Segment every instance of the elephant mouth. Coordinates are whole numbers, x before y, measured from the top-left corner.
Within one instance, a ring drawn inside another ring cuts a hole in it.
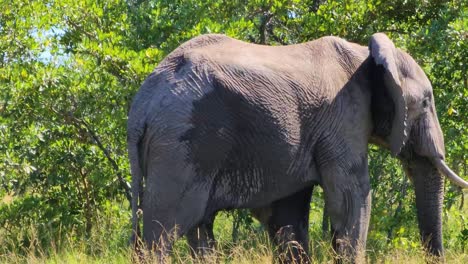
[[[464,189],[468,188],[468,182],[464,180],[449,168],[446,164],[443,159],[438,158],[434,158],[433,157],[432,162],[434,165],[439,171],[441,173],[447,177],[452,183]]]

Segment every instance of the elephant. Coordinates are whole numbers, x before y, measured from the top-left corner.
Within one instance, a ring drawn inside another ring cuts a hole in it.
[[[128,114],[127,139],[132,178],[132,223],[134,235],[138,234],[140,206],[143,213],[143,242],[161,258],[170,251],[174,231],[178,236],[187,235],[190,245],[211,245],[213,219],[217,211],[238,208],[249,208],[262,214],[261,221],[268,226],[269,233],[278,244],[296,241],[308,255],[308,215],[310,199],[315,184],[322,187],[333,236],[332,246],[341,258],[356,262],[364,257],[371,205],[368,165],[368,143],[377,144],[399,158],[415,189],[417,214],[421,239],[427,252],[436,256],[443,256],[442,233],[442,209],[444,176],[464,189],[468,184],[445,164],[444,140],[437,116],[431,84],[421,68],[409,54],[397,48],[384,33],[374,33],[366,47],[331,35],[305,43],[283,46],[267,46],[248,43],[218,34],[201,35],[186,42],[169,54],[146,79],[134,98]],[[301,253],[288,255],[289,261],[297,260]]]

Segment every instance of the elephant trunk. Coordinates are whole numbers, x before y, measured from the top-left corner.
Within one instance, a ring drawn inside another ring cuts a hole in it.
[[[406,169],[413,181],[415,187],[417,214],[421,238],[424,246],[429,253],[435,256],[443,256],[442,233],[442,209],[444,190],[444,183],[442,175],[439,171],[429,159],[415,155],[406,165]]]

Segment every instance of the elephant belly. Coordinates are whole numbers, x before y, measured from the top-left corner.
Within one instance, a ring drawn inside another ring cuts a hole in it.
[[[317,182],[319,178],[312,161],[313,159],[308,150],[301,151],[300,145],[293,145],[271,131],[267,135],[256,130],[251,130],[244,128],[236,130],[227,126],[214,127],[193,127],[181,139],[186,140],[189,148],[189,159],[196,169],[197,177],[212,182],[212,200],[216,209],[235,207],[256,207],[264,205],[293,193]]]
[[[188,147],[188,158],[195,168],[197,175],[200,179],[207,179],[213,184],[212,191],[212,197],[220,207],[239,207],[265,204],[299,190],[305,187],[318,179],[314,169],[310,149],[306,149],[301,142],[301,122],[297,112],[298,106],[293,101],[269,100],[276,94],[262,95],[264,97],[247,96],[241,92],[234,92],[220,84],[199,100],[193,102],[190,120],[192,126],[178,139]]]

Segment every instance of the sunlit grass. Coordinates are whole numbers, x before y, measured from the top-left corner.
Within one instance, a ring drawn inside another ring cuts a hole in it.
[[[47,253],[40,249],[36,248],[24,254],[12,253],[0,256],[0,263],[71,263],[130,263],[137,259],[129,248],[124,247],[120,249],[107,249],[101,246],[99,252],[91,252],[89,247],[93,247],[96,241],[78,241],[72,242],[70,239],[65,247],[59,250],[52,248],[48,249]],[[260,238],[254,237],[249,241],[245,240],[235,244],[229,243],[224,244],[211,255],[202,259],[193,259],[188,252],[185,241],[180,240],[171,255],[167,260],[171,263],[246,263],[271,263],[274,254],[271,245],[260,236]],[[371,263],[426,263],[423,252],[419,251],[417,252],[401,250],[389,250],[385,255],[381,255],[377,258],[367,259]],[[313,241],[311,243],[312,263],[333,263],[334,254],[326,241]],[[447,263],[468,263],[468,255],[463,252],[459,252],[455,253],[448,251],[446,257]],[[156,257],[149,257],[138,263],[154,263]],[[368,250],[368,254],[372,254],[372,250]],[[254,247],[252,244],[258,243]]]
[[[130,227],[128,222],[129,216],[126,208],[116,208],[124,213],[117,214],[113,213],[102,214],[95,222],[91,233],[86,236],[72,230],[60,230],[58,238],[45,242],[38,238],[38,228],[34,226],[24,227],[28,242],[28,246],[17,244],[21,239],[13,237],[11,233],[7,236],[4,230],[0,228],[0,263],[119,263],[131,263],[139,260],[128,245]],[[238,241],[232,242],[232,217],[226,213],[220,213],[216,219],[214,232],[219,244],[213,254],[202,259],[193,259],[185,239],[179,239],[175,244],[172,252],[166,261],[173,263],[271,263],[274,255],[274,249],[263,227],[256,220],[249,229],[242,228],[239,233]],[[402,229],[393,241],[385,241],[385,234],[370,233],[367,246],[367,263],[426,263],[425,255],[421,248],[417,235],[417,226],[410,230]],[[321,225],[322,215],[321,206],[312,206],[310,216],[310,242],[309,246],[312,263],[333,263],[335,255],[331,247],[330,235],[322,233]],[[454,209],[444,220],[444,227],[447,263],[468,263],[468,255],[465,251],[464,241],[457,233],[461,228],[466,210],[458,211]],[[146,258],[139,263],[154,263],[155,257],[149,254]]]

